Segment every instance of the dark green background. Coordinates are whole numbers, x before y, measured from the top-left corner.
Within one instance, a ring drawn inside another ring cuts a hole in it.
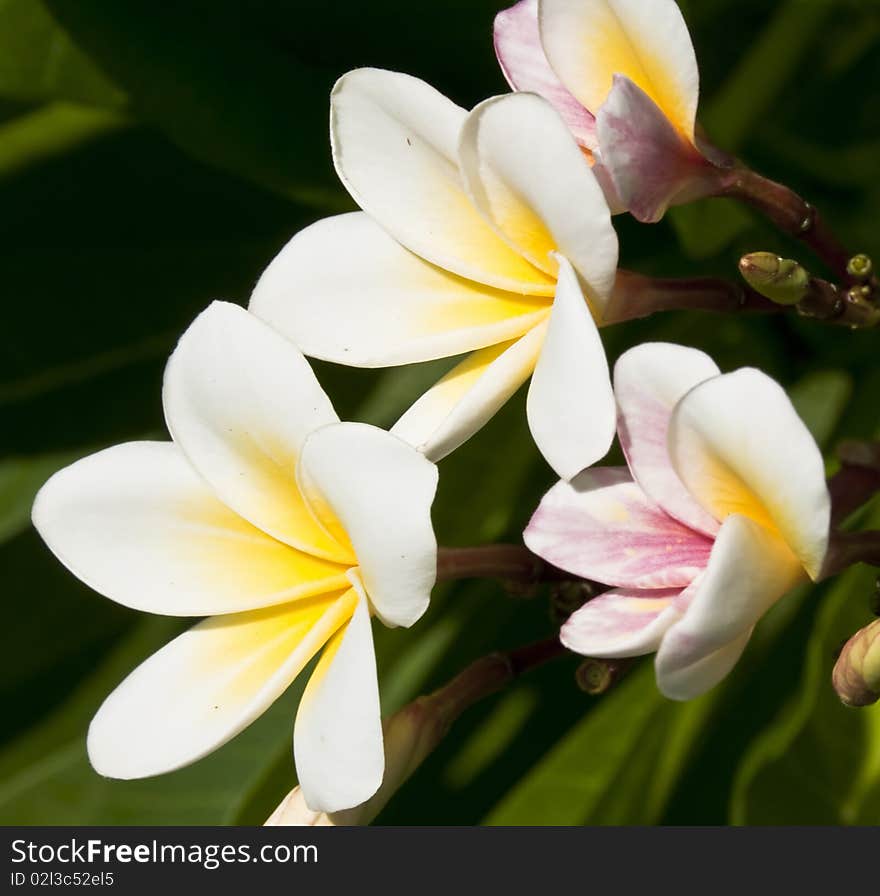
[[[0,652],[0,821],[7,823],[249,823],[262,821],[294,781],[290,741],[296,687],[248,731],[208,759],[173,775],[138,783],[105,782],[91,771],[84,756],[84,731],[99,702],[133,665],[170,637],[180,624],[123,610],[79,585],[50,555],[27,523],[32,496],[52,470],[100,446],[164,432],[160,401],[162,365],[177,336],[212,298],[244,302],[263,267],[294,232],[318,217],[351,207],[331,172],[327,137],[328,91],[335,77],[356,65],[374,65],[419,75],[465,106],[505,89],[493,57],[490,26],[500,0],[336,0],[197,0],[165,4],[144,0],[0,0],[0,289],[0,557],[4,611]],[[874,573],[861,568],[827,585],[793,594],[762,622],[748,653],[728,681],[700,700],[681,706],[658,697],[648,662],[608,696],[589,699],[574,686],[575,660],[563,660],[469,712],[378,820],[389,823],[880,823],[880,712],[844,710],[830,690],[829,673],[839,642],[868,620]],[[718,143],[815,201],[853,250],[880,251],[880,5],[866,0],[690,0],[681,4],[692,30],[702,72],[701,119]],[[709,350],[724,369],[755,364],[783,382],[830,457],[838,439],[880,434],[878,333],[850,333],[788,315],[767,319],[675,314],[604,331],[609,357],[644,339],[672,340]],[[411,632],[376,630],[385,711],[439,685],[480,654],[552,633],[546,600],[513,602],[489,584],[439,590],[427,616]],[[530,442],[520,395],[487,428],[442,465],[435,519],[441,544],[515,540],[552,476]],[[625,266],[659,274],[735,273],[735,261],[745,250],[776,249],[815,262],[739,208],[714,200],[675,211],[656,227],[616,218]],[[342,416],[387,425],[443,370],[443,364],[369,373],[315,365]]]

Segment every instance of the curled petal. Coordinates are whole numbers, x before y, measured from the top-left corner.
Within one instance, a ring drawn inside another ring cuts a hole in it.
[[[675,344],[661,343],[645,343],[626,352],[618,359],[614,369],[614,388],[619,410],[619,434],[621,445],[634,478],[649,497],[669,514],[691,528],[712,536],[718,531],[718,522],[699,505],[686,489],[672,466],[667,445],[669,422],[676,404],[695,386],[721,373],[714,361],[703,352]]]
[[[330,530],[344,532],[352,545],[369,599],[380,618],[389,625],[410,626],[426,611],[436,575],[437,548],[431,521],[431,508],[438,481],[437,468],[403,440],[375,427],[350,422],[328,426],[313,433],[305,443],[297,475],[314,513]]]
[[[293,342],[307,355],[350,366],[379,367],[413,363],[457,355],[521,336],[542,319],[550,305],[549,298],[521,295],[485,286],[436,267],[404,248],[362,211],[324,219],[298,233],[276,257],[259,280],[251,299],[250,310]]]
[[[38,494],[33,511],[34,525],[53,552],[71,572],[95,590],[120,604],[146,612],[175,616],[200,616],[239,612],[284,603],[348,586],[346,565],[310,556],[266,535],[220,502],[172,443],[142,442],[119,445],[90,456],[55,474]]]
[[[375,69],[358,69],[340,78],[331,95],[331,135],[335,165],[339,176],[357,203],[402,245],[439,267],[480,283],[525,294],[547,295],[552,293],[552,279],[533,266],[498,237],[473,206],[462,186],[457,153],[458,138],[467,113],[422,81],[406,75]]]
[[[519,339],[492,346],[474,353],[458,364],[412,405],[391,429],[393,433],[411,444],[433,461],[438,461],[456,449],[486,424],[533,373],[545,338],[547,325],[544,321]]]
[[[573,614],[563,627],[560,636],[562,643],[571,650],[584,656],[602,658],[620,658],[644,655],[657,650],[665,633],[681,615],[677,605],[680,589],[648,591],[636,589],[609,591],[591,600]]]
[[[325,648],[304,692],[297,714],[294,732],[294,751],[298,776],[307,807],[315,811],[330,813],[358,806],[371,797],[382,783],[385,761],[376,665],[369,611],[366,600],[361,597],[349,624],[337,632]]]
[[[529,388],[527,412],[530,429],[541,454],[561,478],[569,479],[604,456],[613,442],[616,425],[616,409],[605,352],[600,336],[574,270],[565,258],[559,256],[559,281],[545,341]]]
[[[532,94],[513,94],[490,99],[477,106],[466,120],[461,133],[460,152],[462,174],[473,201],[500,236],[538,267],[554,277],[559,273],[555,253],[563,254],[579,273],[594,309],[601,314],[613,288],[618,256],[618,243],[605,198],[588,165],[557,112],[547,102]]]
[[[804,577],[799,562],[782,540],[762,524],[741,515],[731,515],[724,522],[715,541],[706,571],[692,587],[693,593],[683,617],[667,633],[658,652],[656,663],[658,685],[663,693],[674,699],[689,699],[711,688],[729,671],[735,659],[727,666],[725,658],[731,655],[714,656],[732,645],[740,645],[733,652],[739,655],[753,626],[774,603]]]
[[[92,765],[103,776],[125,779],[141,778],[171,771],[204,757],[248,726],[278,698],[321,647],[350,619],[359,599],[355,590],[350,588],[345,593],[318,597],[286,606],[208,619],[176,638],[133,671],[104,702],[90,725],[87,746]]]
[[[600,149],[597,158],[608,174],[620,201],[638,220],[649,223],[659,221],[671,205],[684,203],[712,193],[717,184],[716,169],[673,125],[648,95],[630,79],[622,75],[615,75],[612,89],[597,116],[597,132]]]
[[[582,577],[614,586],[641,589],[685,587],[706,567],[712,546],[711,540],[676,521],[652,503],[624,468],[597,468],[584,471],[571,482],[561,481],[546,494],[523,534],[528,548],[555,566]]]
[[[538,23],[538,0],[521,0],[513,6],[498,13],[494,23],[494,42],[497,59],[507,80],[513,90],[536,93],[551,103],[560,115],[579,144],[589,149],[595,148],[595,118],[563,85],[550,66],[541,44]]]
[[[542,43],[550,64],[567,89],[591,112],[597,115],[611,89],[613,76],[620,73],[630,79],[646,93],[686,139],[693,140],[699,89],[699,74],[693,45],[676,0],[539,0],[539,24]]]
[[[690,391],[675,408],[669,427],[669,451],[675,470],[695,499],[717,519],[723,520],[730,514],[742,514],[779,533],[813,579],[819,575],[827,551],[830,523],[830,501],[821,452],[782,388],[760,371],[746,368],[707,380]]]

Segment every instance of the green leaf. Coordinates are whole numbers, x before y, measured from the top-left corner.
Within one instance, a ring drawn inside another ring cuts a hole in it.
[[[67,100],[92,105],[117,107],[125,104],[125,95],[74,44],[49,13],[41,0],[0,0],[0,96],[26,101]]]
[[[853,391],[852,377],[844,371],[836,370],[814,372],[801,379],[788,391],[795,408],[818,444],[823,447],[828,445],[845,411]]]
[[[174,142],[197,157],[291,198],[331,210],[351,207],[333,173],[328,142],[328,98],[335,72],[304,64],[284,49],[274,36],[262,35],[241,20],[248,9],[218,3],[157,4],[151,0],[130,0],[123,4],[94,0],[46,0],[50,10],[78,44],[125,90],[140,117],[160,127]]]
[[[754,742],[745,755],[735,781],[731,803],[731,821],[737,824],[851,824],[880,822],[880,813],[866,818],[873,796],[880,787],[880,713],[876,707],[854,709],[843,706],[831,687],[830,674],[840,644],[869,621],[867,600],[872,591],[877,572],[858,566],[843,574],[824,595],[808,648],[803,677],[791,702]],[[875,512],[869,525],[880,526],[880,512]]]

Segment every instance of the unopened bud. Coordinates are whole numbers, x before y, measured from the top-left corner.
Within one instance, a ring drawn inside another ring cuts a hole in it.
[[[864,282],[870,279],[873,274],[873,265],[872,260],[867,254],[857,254],[850,259],[847,265],[847,274],[855,281],[860,282]]]
[[[852,636],[844,646],[833,670],[832,679],[834,688],[843,703],[856,707],[870,705],[880,700],[880,620],[876,620]]]
[[[744,279],[754,290],[775,303],[782,305],[796,305],[804,299],[808,292],[810,281],[810,274],[796,261],[782,258],[770,252],[757,252],[743,256],[739,263],[739,269]]]

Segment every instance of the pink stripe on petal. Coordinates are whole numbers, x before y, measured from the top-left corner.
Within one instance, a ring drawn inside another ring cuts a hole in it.
[[[596,142],[594,117],[561,83],[551,68],[541,45],[538,24],[538,0],[523,0],[515,5],[498,13],[494,26],[494,41],[497,58],[507,81],[514,90],[537,93],[553,105],[563,118],[578,143],[589,149],[595,148]]]
[[[650,498],[670,515],[691,528],[708,535],[715,535],[720,524],[701,507],[688,491],[673,468],[667,447],[668,430],[672,411],[681,398],[697,385],[719,374],[719,368],[709,356],[695,349],[667,343],[646,343],[628,351],[618,359],[614,371],[614,387],[619,410],[618,429],[621,444],[633,477]]]
[[[584,656],[612,658],[644,655],[657,650],[666,630],[680,618],[680,612],[674,604],[680,593],[677,589],[657,591],[645,591],[634,589],[607,592],[590,601],[572,615],[561,629],[560,640],[569,649]]]
[[[596,125],[599,147],[597,158],[607,168],[618,194],[633,216],[642,222],[651,223],[660,221],[670,205],[679,204],[710,194],[714,188],[718,170],[674,126],[647,94],[627,77],[618,74],[614,76],[613,86],[597,116]]]
[[[580,576],[614,586],[646,589],[679,588],[688,585],[708,562],[712,545],[711,540],[676,521],[653,504],[624,468],[598,468],[584,471],[570,482],[561,481],[546,494],[524,533],[525,542],[532,551],[559,568]]]

